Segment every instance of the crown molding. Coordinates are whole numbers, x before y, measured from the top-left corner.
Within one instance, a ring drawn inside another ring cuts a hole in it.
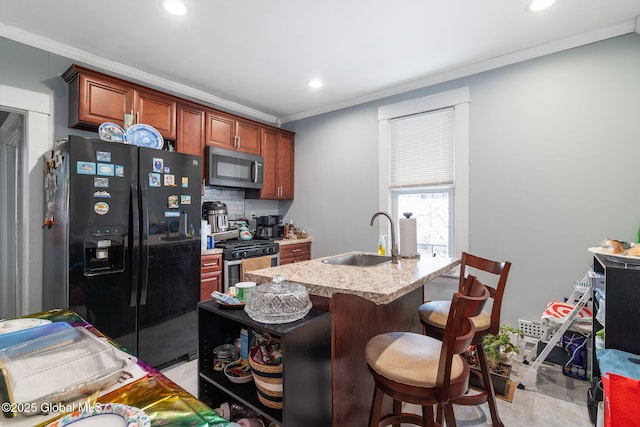
[[[640,16],[639,18],[572,37],[536,46],[479,62],[460,67],[426,77],[412,82],[341,102],[302,112],[280,117],[280,122],[285,123],[302,119],[357,105],[431,86],[517,63],[581,46],[621,35],[637,32],[640,28]]]
[[[198,101],[207,103],[228,111],[251,117],[268,123],[279,124],[278,117],[251,108],[243,105],[208,93],[140,70],[87,52],[53,40],[26,32],[4,24],[0,24],[0,36],[61,56],[110,72],[148,84]]]

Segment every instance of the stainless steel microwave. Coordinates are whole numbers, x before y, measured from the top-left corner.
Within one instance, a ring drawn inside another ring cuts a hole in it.
[[[261,156],[229,150],[211,146],[206,146],[206,155],[207,163],[206,167],[207,177],[207,184],[213,186],[238,188],[253,189],[263,189],[263,184],[264,172],[263,168],[265,159]]]

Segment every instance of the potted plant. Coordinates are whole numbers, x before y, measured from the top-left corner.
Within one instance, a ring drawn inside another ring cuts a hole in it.
[[[510,378],[511,366],[508,362],[510,358],[514,354],[519,354],[519,349],[518,344],[512,341],[512,335],[516,333],[518,340],[524,338],[524,331],[514,328],[506,324],[500,326],[498,334],[488,334],[484,337],[483,346],[492,378],[495,394],[506,395],[507,386]],[[475,353],[475,349],[471,349],[468,353],[468,360],[471,366],[478,367],[477,355]],[[472,385],[482,387],[481,379],[473,375],[470,380]]]

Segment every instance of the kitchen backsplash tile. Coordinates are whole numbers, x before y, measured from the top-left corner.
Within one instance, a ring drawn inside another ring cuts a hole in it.
[[[226,204],[228,213],[228,219],[238,219],[244,216],[245,205],[244,194],[244,190],[234,190],[220,189],[208,186],[206,186],[204,196],[202,199],[203,202],[208,201],[219,201]]]

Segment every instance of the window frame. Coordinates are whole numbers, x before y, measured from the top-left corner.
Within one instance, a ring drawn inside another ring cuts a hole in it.
[[[463,251],[468,251],[469,247],[469,115],[470,93],[468,86],[440,93],[379,107],[378,112],[378,138],[379,162],[378,169],[379,191],[379,210],[393,212],[394,204],[393,192],[401,190],[406,192],[406,188],[392,190],[389,186],[390,130],[390,120],[445,108],[454,108],[454,130],[455,134],[454,151],[454,173],[453,196],[454,217],[453,240],[451,241],[450,256],[460,256]],[[379,234],[387,234],[386,224],[379,224]],[[397,222],[394,227],[398,229]]]
[[[400,218],[401,213],[398,208],[398,196],[408,194],[440,194],[444,193],[448,194],[448,208],[450,213],[449,218],[450,224],[453,223],[454,227],[449,227],[448,239],[449,243],[449,250],[450,256],[455,252],[455,187],[453,183],[449,185],[439,185],[416,187],[394,188],[390,190],[391,209],[390,214],[392,218]],[[418,250],[420,253],[420,249],[418,246]]]

